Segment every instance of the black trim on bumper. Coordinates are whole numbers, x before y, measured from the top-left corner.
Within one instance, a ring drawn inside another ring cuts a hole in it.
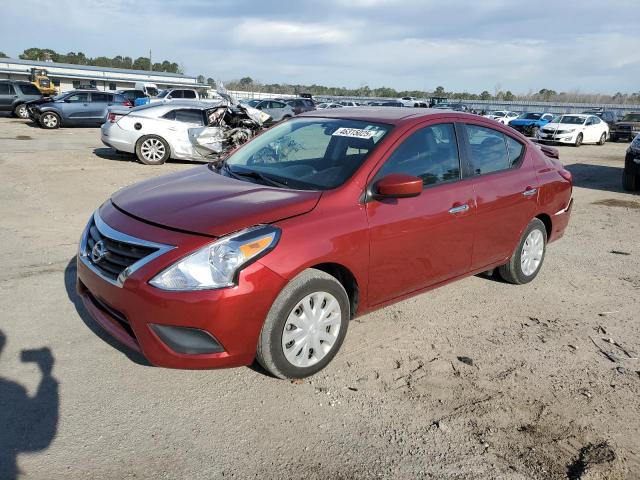
[[[177,353],[186,354],[207,354],[224,352],[224,348],[220,344],[211,334],[203,330],[195,328],[152,324],[150,326],[156,335],[170,348]]]

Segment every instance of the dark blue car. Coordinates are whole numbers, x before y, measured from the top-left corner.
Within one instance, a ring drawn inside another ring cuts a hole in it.
[[[94,90],[76,90],[61,94],[52,98],[44,98],[27,104],[29,117],[43,128],[48,129],[70,126],[99,126],[105,122],[107,117],[107,111],[110,106],[120,105],[131,106],[131,102],[122,94],[105,92]]]
[[[527,112],[529,113],[524,113],[515,119],[509,122],[509,126],[528,136],[534,137],[539,129],[551,121],[554,117],[554,115],[550,113],[538,112]]]

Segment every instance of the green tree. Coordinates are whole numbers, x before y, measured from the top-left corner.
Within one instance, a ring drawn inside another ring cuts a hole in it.
[[[515,95],[509,90],[504,93],[504,100],[507,101],[514,101],[515,99]]]
[[[1,51],[0,52],[0,58],[9,58],[9,56],[5,53]]]
[[[490,93],[486,90],[480,93],[480,100],[491,100],[492,97]]]
[[[445,96],[446,94],[444,87],[440,86],[438,86],[434,91],[434,96]]]

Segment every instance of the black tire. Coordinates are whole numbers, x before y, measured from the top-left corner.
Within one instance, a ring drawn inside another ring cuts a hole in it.
[[[162,165],[170,158],[171,152],[168,142],[160,136],[154,135],[147,135],[142,137],[137,141],[135,150],[138,160],[142,163],[148,165]],[[152,158],[155,156],[149,154],[147,148],[151,148],[151,145],[155,145],[159,147],[161,143],[163,150],[158,152],[162,155]]]
[[[40,126],[45,129],[55,129],[60,127],[60,117],[56,113],[52,112],[45,112],[40,116],[39,121]]]
[[[539,127],[535,126],[533,127],[532,127],[530,131],[530,135],[532,138],[536,138],[539,131]]]
[[[579,133],[574,144],[575,147],[579,147],[582,145],[583,139],[583,134],[581,133]]]
[[[600,138],[598,145],[603,146],[601,145],[605,145],[606,141],[606,133],[603,133]]]
[[[28,112],[26,104],[22,103],[23,104],[16,105],[13,110],[13,115],[21,119],[28,119],[29,117],[29,112]]]
[[[508,263],[499,267],[498,271],[502,279],[510,283],[519,285],[531,282],[538,274],[543,264],[546,253],[547,234],[545,225],[540,219],[534,218],[529,224],[525,230],[517,247],[510,259]],[[521,259],[524,245],[528,237],[534,229],[541,232],[543,241],[543,250],[540,262],[535,271],[531,275],[526,275],[522,269]]]
[[[335,356],[339,350],[347,331],[350,315],[350,305],[348,296],[344,288],[336,278],[322,271],[315,269],[307,269],[290,281],[280,293],[274,302],[264,322],[258,341],[256,358],[261,365],[274,376],[283,379],[292,379],[308,377],[322,370]],[[282,343],[282,337],[290,314],[305,297],[316,292],[328,292],[339,302],[341,319],[339,329],[333,345],[323,358],[313,365],[306,367],[299,367],[289,362],[286,357]]]
[[[640,175],[633,174],[628,172],[624,169],[622,177],[622,186],[625,191],[636,191],[640,190]]]

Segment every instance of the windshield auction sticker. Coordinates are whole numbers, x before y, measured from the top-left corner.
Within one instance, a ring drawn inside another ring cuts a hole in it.
[[[360,138],[367,139],[373,138],[377,132],[372,130],[369,130],[353,128],[342,127],[333,132],[332,136],[339,136]]]

